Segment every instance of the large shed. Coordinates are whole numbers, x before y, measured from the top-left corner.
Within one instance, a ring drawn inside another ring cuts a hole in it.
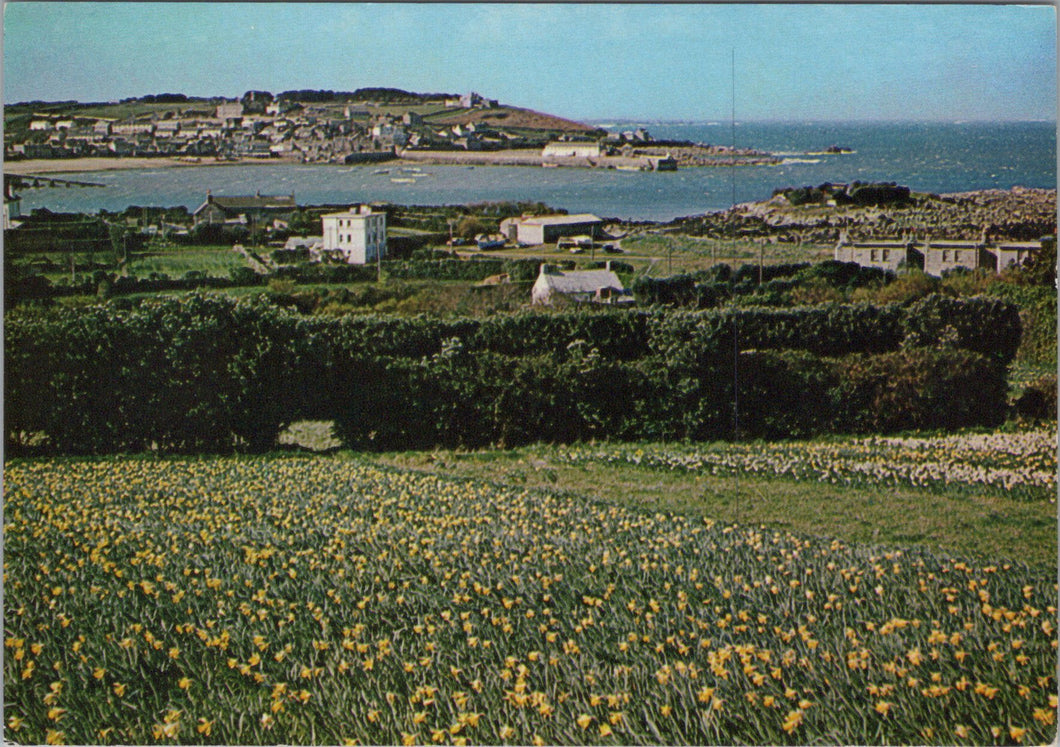
[[[597,239],[602,231],[603,220],[593,214],[576,214],[574,215],[558,215],[529,217],[521,220],[516,224],[517,239],[520,244],[535,245],[550,243],[562,237],[585,234]]]

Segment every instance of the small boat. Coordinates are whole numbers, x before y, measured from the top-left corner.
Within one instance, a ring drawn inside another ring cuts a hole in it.
[[[410,177],[393,177],[389,180],[393,183],[415,183],[417,179]]]
[[[387,169],[379,169],[374,171],[371,173],[378,175],[382,175],[389,174],[391,170]]]

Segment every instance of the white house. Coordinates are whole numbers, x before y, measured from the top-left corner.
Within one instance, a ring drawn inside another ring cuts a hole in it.
[[[363,205],[358,208],[352,207],[347,211],[322,215],[323,231],[323,251],[328,252],[336,251],[342,253],[349,264],[366,264],[386,255],[386,214],[382,212],[374,212],[370,206]]]
[[[616,303],[629,303],[633,301],[616,274],[611,270],[609,261],[604,269],[573,271],[564,271],[554,265],[541,264],[539,275],[531,290],[531,304],[551,304],[556,296],[562,296],[575,302]]]

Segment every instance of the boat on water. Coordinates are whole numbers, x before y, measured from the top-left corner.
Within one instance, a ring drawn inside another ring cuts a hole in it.
[[[371,173],[378,175],[385,175],[390,173],[390,169],[379,169],[374,171]]]
[[[809,152],[805,155],[815,156],[820,155],[839,155],[852,154],[857,152],[849,148],[835,145],[831,145],[823,150]]]
[[[393,177],[389,180],[393,183],[415,183],[416,179],[412,177]]]

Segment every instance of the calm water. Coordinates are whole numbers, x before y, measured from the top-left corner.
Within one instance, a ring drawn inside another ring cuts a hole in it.
[[[732,203],[734,175],[737,202],[767,199],[775,188],[852,181],[894,181],[918,191],[951,192],[1015,186],[1057,188],[1056,123],[879,124],[737,123],[736,145],[775,152],[786,160],[778,166],[751,167],[682,169],[675,173],[636,172],[558,168],[423,166],[426,175],[411,183],[392,183],[391,177],[407,176],[392,164],[357,166],[313,165],[270,165],[163,168],[65,175],[70,178],[106,184],[105,189],[53,188],[23,190],[23,212],[36,207],[75,212],[116,211],[134,205],[199,207],[208,188],[216,195],[294,193],[299,204],[340,204],[379,200],[403,204],[453,204],[508,200],[539,201],[574,212],[592,212],[603,217],[661,220],[724,209]],[[607,122],[607,130],[621,130],[644,126],[656,139],[667,138],[728,145],[734,134],[730,123],[693,123]],[[833,144],[856,152],[837,155],[810,155]],[[390,174],[374,173],[388,167]]]

